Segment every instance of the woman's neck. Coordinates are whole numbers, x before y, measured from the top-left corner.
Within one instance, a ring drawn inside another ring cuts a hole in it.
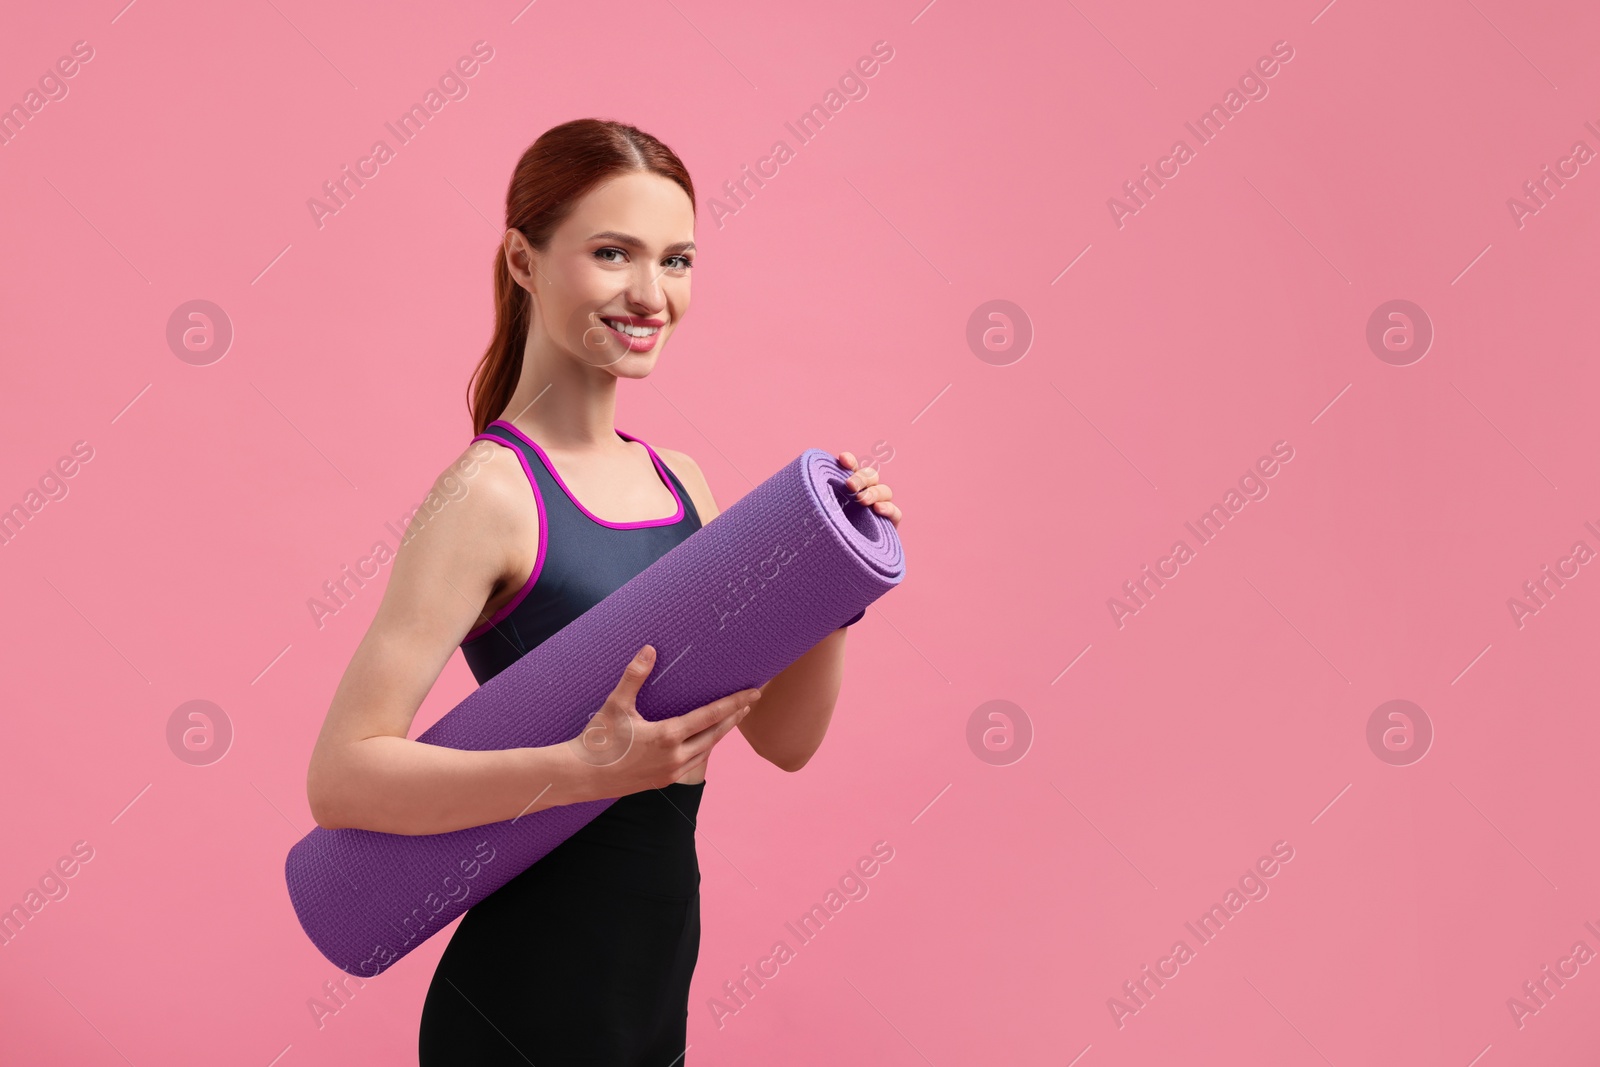
[[[544,446],[561,450],[580,450],[609,447],[621,441],[615,431],[617,377],[604,369],[586,366],[565,352],[543,351],[531,343],[525,350],[518,385],[500,418],[517,426]]]

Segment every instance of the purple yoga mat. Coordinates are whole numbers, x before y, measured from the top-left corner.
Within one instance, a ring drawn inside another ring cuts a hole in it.
[[[473,692],[417,738],[421,742],[468,751],[553,745],[576,738],[616,685],[625,666],[646,642],[656,647],[656,663],[635,701],[642,718],[654,721],[676,716],[743,688],[761,686],[905,577],[902,547],[892,523],[852,499],[844,484],[850,473],[824,450],[807,450],[599,603]],[[291,902],[308,937],[331,962],[352,975],[375,976],[559,845],[615,801],[610,798],[534,811],[516,819],[434,835],[401,835],[355,829],[314,829],[289,850],[285,871]]]

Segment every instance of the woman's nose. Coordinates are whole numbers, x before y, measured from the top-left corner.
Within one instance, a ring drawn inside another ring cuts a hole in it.
[[[633,276],[627,294],[631,301],[646,309],[645,314],[651,314],[663,309],[665,305],[664,289],[661,284],[662,269],[651,265],[643,265]]]

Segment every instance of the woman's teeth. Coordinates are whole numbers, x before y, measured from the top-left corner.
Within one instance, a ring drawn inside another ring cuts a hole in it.
[[[601,318],[607,325],[621,333],[636,337],[648,337],[657,333],[661,327],[652,327],[636,326],[610,319]]]

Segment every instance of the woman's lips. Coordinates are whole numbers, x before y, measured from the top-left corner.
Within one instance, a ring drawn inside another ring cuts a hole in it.
[[[650,352],[655,346],[662,331],[658,328],[648,336],[634,336],[618,330],[608,321],[602,318],[602,322],[608,330],[609,334],[624,343],[631,352],[637,353]]]

